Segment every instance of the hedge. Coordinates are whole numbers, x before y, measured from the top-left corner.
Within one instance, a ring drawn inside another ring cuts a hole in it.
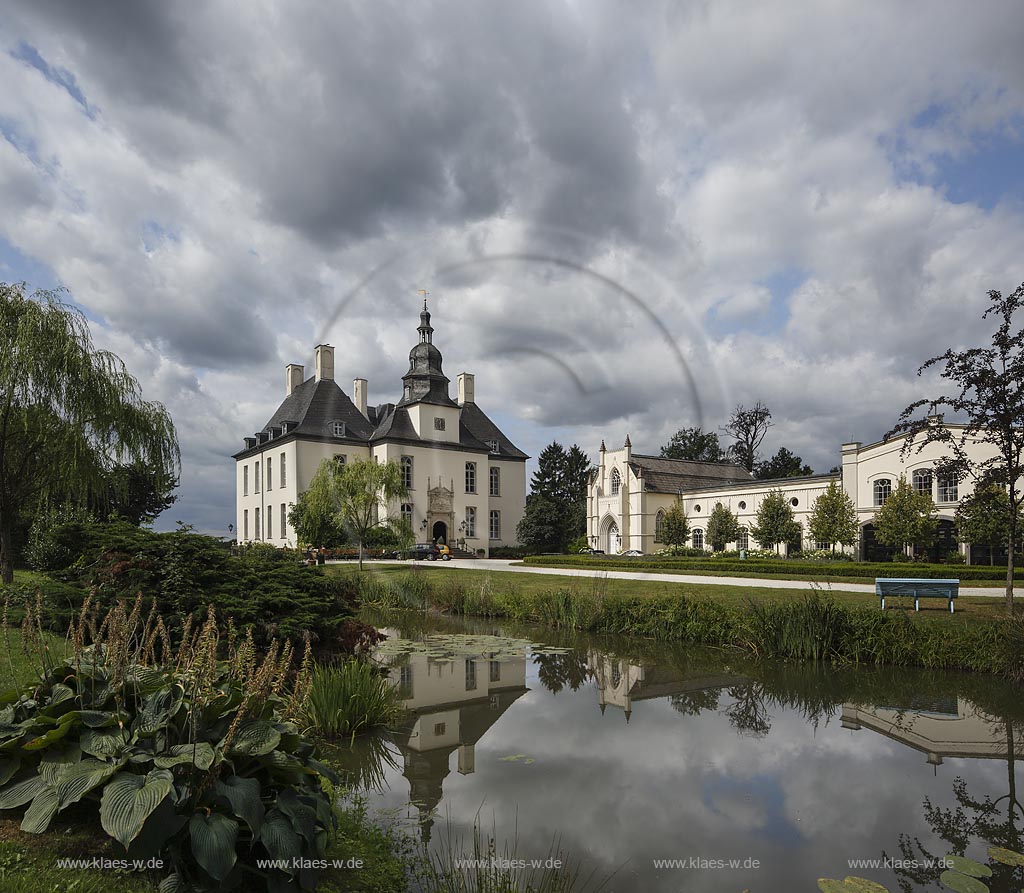
[[[835,577],[854,577],[872,579],[879,577],[954,578],[964,581],[1004,582],[1005,576],[995,567],[929,564],[913,562],[871,563],[865,562],[812,562],[795,559],[766,560],[762,559],[719,559],[638,557],[631,558],[578,555],[544,555],[525,558],[523,564],[534,566],[601,568],[690,573],[709,571],[731,574],[745,574],[771,576],[784,578],[788,575],[822,578]]]

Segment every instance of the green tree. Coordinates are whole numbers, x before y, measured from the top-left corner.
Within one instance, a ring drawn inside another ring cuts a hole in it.
[[[397,522],[387,514],[387,508],[407,495],[401,468],[398,463],[391,461],[379,463],[369,459],[357,459],[342,465],[326,457],[321,463],[305,494],[310,512],[315,516],[332,515],[336,523],[359,548],[359,569],[362,570],[364,547],[372,532],[381,527],[391,527]]]
[[[776,489],[766,494],[762,500],[756,515],[756,523],[751,532],[762,548],[773,549],[781,543],[793,542],[800,534],[800,525],[796,521],[790,504],[783,491]]]
[[[539,493],[532,493],[527,497],[524,515],[517,527],[517,538],[520,544],[535,552],[550,552],[563,551],[565,541],[564,510],[554,499]]]
[[[324,501],[314,502],[307,490],[300,494],[288,514],[289,522],[295,532],[298,543],[307,546],[330,548],[345,545],[348,541],[347,531],[339,523],[331,503]]]
[[[575,444],[567,450],[560,443],[554,442],[543,448],[538,458],[538,467],[532,478],[530,495],[527,500],[524,516],[517,530],[517,538],[522,545],[543,551],[564,551],[568,542],[586,533],[586,499],[590,476],[593,468],[587,454]]]
[[[126,482],[108,480],[108,470],[119,464],[136,464],[158,471],[165,481],[176,478],[181,463],[174,423],[162,404],[143,400],[138,382],[115,354],[95,348],[83,313],[51,292],[39,291],[29,298],[23,284],[0,284],[0,522],[0,581],[10,583],[13,579],[13,533],[33,506],[58,502],[71,493],[99,492],[111,484],[122,493]]]
[[[724,462],[727,457],[720,444],[719,437],[716,432],[706,432],[698,427],[686,427],[677,431],[661,449],[661,456],[665,458],[713,462]]]
[[[118,464],[106,474],[106,482],[101,492],[94,495],[89,501],[96,515],[115,515],[137,526],[150,523],[178,500],[173,491],[178,487],[178,477],[167,477],[164,469],[147,467],[139,461],[129,464]]]
[[[956,522],[959,540],[963,543],[984,544],[990,547],[990,565],[994,564],[994,552],[999,544],[1005,544],[1010,537],[1009,506],[1010,497],[1003,486],[992,485],[980,489],[961,500],[956,512]],[[1018,515],[1018,525],[1022,521]]]
[[[1024,495],[1019,485],[1024,472],[1024,374],[1024,329],[1014,328],[1014,317],[1024,303],[1023,283],[1010,296],[994,290],[988,292],[990,303],[982,318],[996,317],[999,323],[991,339],[991,346],[955,351],[951,349],[925,362],[918,370],[918,374],[942,364],[941,377],[954,385],[954,392],[928,400],[919,400],[904,409],[896,426],[887,436],[905,435],[904,452],[920,451],[929,444],[936,443],[945,447],[948,453],[936,465],[936,471],[958,481],[973,478],[976,489],[999,484],[1007,490],[1008,561],[1005,594],[1007,613],[1013,613],[1014,556],[1018,543],[1020,518]],[[953,429],[946,427],[935,413],[944,407],[967,421],[964,426]],[[969,456],[975,444],[992,451],[990,457],[979,461]]]
[[[785,447],[780,447],[776,454],[768,460],[756,463],[754,471],[755,477],[762,480],[804,476],[813,474],[813,469],[800,458]]]
[[[723,551],[728,543],[737,541],[740,534],[740,526],[736,516],[719,501],[714,507],[710,516],[707,527],[707,537],[713,551],[719,552]]]
[[[876,538],[882,543],[904,551],[910,546],[926,547],[933,542],[937,528],[936,508],[930,495],[917,492],[907,481],[905,475],[901,475],[895,488],[875,514],[873,521]]]
[[[677,500],[665,513],[662,519],[661,536],[661,542],[675,549],[686,545],[690,534],[688,519],[683,508],[681,500]]]
[[[735,440],[728,450],[730,458],[752,472],[757,462],[758,450],[772,424],[770,410],[759,401],[752,408],[747,409],[741,404],[737,406],[724,428],[725,432]]]
[[[837,482],[833,481],[814,501],[808,523],[810,535],[816,542],[829,543],[833,553],[837,543],[846,546],[854,545],[859,540],[859,524],[856,509],[852,499]]]

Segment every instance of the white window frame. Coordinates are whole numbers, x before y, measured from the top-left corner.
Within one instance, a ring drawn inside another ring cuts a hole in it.
[[[704,529],[700,528],[695,528],[691,534],[691,539],[692,547],[696,549],[705,549]]]
[[[476,508],[473,506],[467,506],[466,509],[465,521],[466,527],[466,538],[476,538]]]
[[[489,539],[494,540],[501,540],[501,512],[498,510],[491,510],[489,513]]]
[[[872,484],[873,502],[874,507],[881,507],[892,493],[892,480],[889,478],[878,478]]]
[[[613,468],[610,475],[611,487],[611,495],[618,495],[621,488],[621,474],[617,468]]]
[[[279,483],[281,488],[285,488],[287,485],[286,462],[286,453],[280,453],[279,472]]]
[[[400,458],[400,464],[402,471],[403,486],[408,490],[412,490],[413,478],[413,457],[408,455],[402,455]]]
[[[501,469],[493,466],[489,468],[489,495],[492,497],[500,497],[501,493]]]
[[[346,426],[344,422],[340,421],[335,421],[331,423],[331,432],[333,437],[346,437]]]
[[[272,457],[268,456],[266,459],[266,471],[265,488],[266,492],[271,492],[273,488],[272,480],[273,476],[272,471]]]
[[[958,490],[958,482],[954,475],[939,475],[938,488],[938,502],[943,503],[950,503],[957,502],[959,497]]]
[[[287,539],[287,503],[281,503],[280,524],[280,537],[283,539]]]
[[[465,492],[468,494],[477,494],[477,462],[465,462]]]
[[[242,487],[243,491],[243,496],[249,496],[249,468],[248,464],[243,464],[243,483]]]

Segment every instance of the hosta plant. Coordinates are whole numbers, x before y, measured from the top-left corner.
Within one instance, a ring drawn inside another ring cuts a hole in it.
[[[250,638],[221,643],[212,609],[203,626],[185,630],[180,646],[174,650],[155,611],[143,622],[139,599],[133,605],[117,605],[99,628],[86,609],[71,633],[71,657],[47,666],[39,683],[25,691],[0,694],[0,810],[24,809],[21,830],[43,834],[57,814],[75,804],[93,804],[101,828],[127,851],[128,859],[163,858],[163,892],[212,887],[247,890],[311,890],[318,877],[312,861],[322,858],[335,820],[319,777],[333,774],[316,760],[315,748],[287,718],[296,714],[308,688],[309,658],[295,675],[291,648],[274,645],[258,656]],[[30,648],[34,618],[31,606],[26,605]],[[262,860],[279,860],[276,869],[258,866]]]

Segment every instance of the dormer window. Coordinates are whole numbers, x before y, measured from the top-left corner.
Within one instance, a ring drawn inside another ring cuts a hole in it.
[[[487,442],[489,449],[492,454],[496,454],[499,453],[499,444],[497,440],[491,440]]]
[[[338,437],[344,437],[346,434],[346,426],[344,422],[339,421],[335,421],[330,424],[330,429],[333,436]]]

